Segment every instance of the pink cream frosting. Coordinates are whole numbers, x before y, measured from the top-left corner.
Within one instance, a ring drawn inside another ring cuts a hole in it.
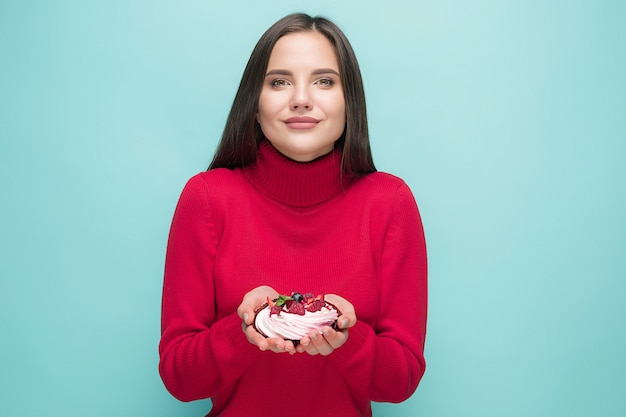
[[[299,340],[306,335],[315,330],[319,331],[323,326],[331,326],[336,320],[338,316],[337,310],[328,306],[323,307],[320,311],[312,312],[306,311],[305,315],[301,315],[284,312],[270,315],[270,307],[268,306],[257,313],[255,320],[255,327],[263,334],[267,337],[278,337],[291,340]]]

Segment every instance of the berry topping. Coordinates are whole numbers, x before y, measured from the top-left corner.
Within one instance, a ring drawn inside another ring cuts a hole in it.
[[[314,312],[319,311],[325,306],[325,302],[322,300],[316,299],[309,305],[308,305],[306,309],[310,312]]]
[[[270,312],[270,318],[272,314],[275,314],[280,315],[280,313],[282,310],[282,306],[275,305],[271,307]]]
[[[298,292],[292,291],[290,296],[280,295],[274,300],[267,299],[267,304],[271,307],[270,316],[274,314],[279,315],[283,312],[300,315],[305,315],[307,311],[312,313],[322,310],[326,305],[323,293],[316,296],[311,293],[307,293],[303,294]]]
[[[289,313],[301,315],[305,315],[305,309],[302,303],[293,302],[287,311]]]

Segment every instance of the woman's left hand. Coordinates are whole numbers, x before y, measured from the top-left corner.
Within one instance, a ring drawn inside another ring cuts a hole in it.
[[[342,346],[348,339],[349,328],[355,325],[357,321],[355,310],[353,305],[344,298],[334,294],[328,294],[324,296],[326,300],[336,306],[341,313],[337,320],[337,330],[327,326],[321,329],[321,332],[312,332],[307,336],[303,337],[296,349],[299,352],[306,352],[312,355],[320,354],[325,356],[330,354],[336,349]]]
[[[253,326],[256,308],[260,306],[268,299],[274,299],[278,296],[278,292],[271,287],[265,285],[254,288],[246,294],[236,312],[242,320],[242,329],[246,337],[250,343],[258,347],[261,351],[270,350],[276,353],[286,352],[291,354],[295,354],[296,350],[292,342],[281,338],[266,338],[259,333]]]

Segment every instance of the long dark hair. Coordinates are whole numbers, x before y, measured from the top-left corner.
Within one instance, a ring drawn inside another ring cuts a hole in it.
[[[342,173],[353,176],[359,176],[376,171],[371,154],[369,139],[365,95],[359,65],[351,45],[341,30],[331,21],[322,17],[314,17],[299,13],[286,16],[274,24],[260,38],[253,51],[245,69],[219,144],[209,169],[242,167],[255,161],[259,144],[264,137],[260,127],[256,122],[260,95],[271,52],[279,38],[291,33],[310,31],[319,32],[328,39],[336,51],[345,101],[346,115],[346,128],[336,144],[342,149]]]

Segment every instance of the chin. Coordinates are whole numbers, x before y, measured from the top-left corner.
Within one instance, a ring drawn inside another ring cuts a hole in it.
[[[276,144],[272,143],[275,149],[285,156],[293,160],[300,162],[308,162],[330,153],[334,148],[334,141],[328,145],[323,147],[317,146],[303,146],[302,144],[288,145]]]

